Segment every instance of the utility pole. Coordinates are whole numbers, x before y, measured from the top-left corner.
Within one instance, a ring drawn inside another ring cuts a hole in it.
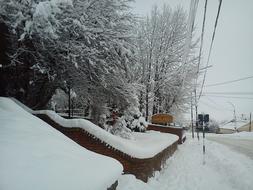
[[[250,113],[250,119],[249,128],[249,132],[251,132],[251,111]]]
[[[237,119],[236,116],[235,105],[233,103],[229,102],[228,103],[233,106],[233,112],[234,118],[234,122],[235,128],[234,126],[235,130],[237,130],[237,126],[236,123]]]
[[[198,107],[197,96],[197,92],[196,87],[194,91],[195,95],[195,110],[196,114],[195,112],[196,116],[196,119],[195,117],[196,121],[196,127],[195,125],[196,129],[195,127],[197,133],[197,137],[199,141],[199,131],[198,127],[199,123],[198,116]]]
[[[194,133],[193,120],[193,110],[192,99],[192,95],[193,95],[191,92],[191,121],[192,133],[192,137],[194,140]]]
[[[69,84],[68,86],[68,109],[69,107],[68,112],[68,117],[71,118],[71,89]]]
[[[206,122],[204,120],[205,116],[204,112],[203,115],[202,127],[203,137],[203,165],[205,165],[205,154],[206,150],[205,143],[205,128]]]

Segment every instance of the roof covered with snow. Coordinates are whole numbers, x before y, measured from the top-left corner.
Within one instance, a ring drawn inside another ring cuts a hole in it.
[[[121,164],[117,161],[111,158],[94,153],[80,146],[38,118],[27,112],[11,100],[7,98],[0,97],[0,122],[1,120],[0,130],[0,189],[9,190],[25,190],[29,189],[44,190],[51,190],[90,189],[97,190],[106,189],[117,180],[123,169]]]
[[[225,129],[233,129],[233,131],[236,127],[236,129],[246,124],[248,122],[246,121],[242,121],[244,120],[240,121],[242,120],[234,122],[231,121],[220,127],[220,128]]]

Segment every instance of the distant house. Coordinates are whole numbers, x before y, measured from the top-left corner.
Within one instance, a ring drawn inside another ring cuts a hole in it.
[[[220,129],[219,127],[217,132],[221,134],[230,134],[235,133],[235,130],[233,129],[228,128],[224,128],[220,127]]]
[[[249,132],[250,130],[250,122],[246,123],[245,124],[240,126],[239,128],[238,126],[238,132],[240,132],[244,131]],[[251,121],[251,131],[253,131],[253,124]]]
[[[219,126],[218,133],[225,134],[229,134],[237,132],[240,132],[239,128],[242,126],[243,126],[248,122],[244,120],[236,121],[236,122],[233,120],[231,120],[231,121],[227,123],[220,127]]]

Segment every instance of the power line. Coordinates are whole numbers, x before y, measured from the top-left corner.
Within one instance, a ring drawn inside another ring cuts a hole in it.
[[[207,95],[212,94],[210,95],[214,94],[215,95],[216,94],[220,95],[218,94],[223,95],[253,95],[253,92],[204,92],[204,94],[209,94]]]
[[[200,102],[204,105],[210,108],[221,111],[231,111],[231,110],[218,107],[212,105],[206,102],[201,99]]]
[[[205,85],[205,87],[217,86],[221,85],[228,84],[240,81],[246,80],[252,78],[253,78],[253,76],[248,76],[250,77],[245,77],[233,80],[223,82],[219,83],[209,84],[211,85]]]
[[[206,96],[209,97],[207,96],[212,97],[224,98],[228,98],[239,99],[244,99],[253,100],[253,97],[239,97],[235,96],[237,97],[233,96],[225,96],[211,95],[207,95],[203,94],[202,96]]]
[[[229,111],[227,110],[231,111],[233,111],[229,109],[224,107],[225,106],[223,106],[219,104],[215,101],[209,97],[206,96],[207,100],[208,100],[212,103],[220,107],[221,107],[221,109],[225,110]]]
[[[203,46],[204,39],[205,25],[206,18],[207,6],[208,0],[205,0],[204,13],[202,27],[201,37],[200,52],[199,50],[198,64],[197,77],[198,77],[200,66],[201,59]]]
[[[216,18],[213,32],[212,39],[209,51],[208,56],[206,67],[209,65],[210,57],[212,49],[215,36],[217,26],[220,13],[221,8],[222,0],[220,0],[219,3],[218,11],[217,14]],[[202,82],[201,89],[199,96],[199,100],[202,94],[205,81],[206,77],[207,70],[205,70],[204,77]]]

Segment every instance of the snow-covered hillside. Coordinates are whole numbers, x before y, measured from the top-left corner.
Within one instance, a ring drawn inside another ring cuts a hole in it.
[[[121,174],[123,169],[121,164],[115,160],[92,152],[80,146],[41,120],[37,118],[23,109],[11,100],[7,98],[0,97],[0,185],[0,190],[28,190],[32,189],[41,190],[96,190],[101,190],[106,189],[116,181]]]

